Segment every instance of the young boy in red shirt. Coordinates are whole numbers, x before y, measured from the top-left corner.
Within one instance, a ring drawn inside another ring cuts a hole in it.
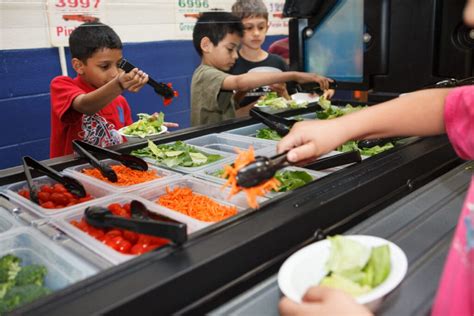
[[[72,154],[72,140],[80,139],[92,144],[105,147],[122,143],[124,138],[118,133],[119,129],[132,123],[131,110],[126,100],[121,94],[126,90],[133,92],[139,91],[148,81],[148,75],[142,71],[135,68],[127,74],[117,67],[122,58],[122,43],[118,35],[108,26],[98,22],[84,23],[72,32],[69,39],[69,45],[72,57],[72,66],[78,75],[75,79],[65,76],[59,76],[53,79],[50,86],[51,92],[51,125],[50,158]]]

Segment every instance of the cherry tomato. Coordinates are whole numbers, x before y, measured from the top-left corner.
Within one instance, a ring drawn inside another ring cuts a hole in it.
[[[67,189],[64,187],[65,186],[59,183],[57,183],[53,185],[53,188],[54,192],[59,193],[63,193],[68,192]]]
[[[48,185],[43,185],[40,187],[40,191],[42,192],[53,193],[53,187]]]
[[[117,250],[122,253],[129,253],[132,247],[132,243],[131,243],[127,240],[126,239],[122,239],[118,246]]]
[[[124,230],[123,233],[123,237],[127,240],[134,244],[138,241],[139,235],[136,233],[132,231]]]
[[[41,204],[41,207],[51,209],[56,208],[56,206],[52,201],[48,201],[46,202]]]
[[[51,194],[49,192],[45,191],[41,191],[39,192],[38,193],[38,197],[40,201],[46,202],[50,200]]]

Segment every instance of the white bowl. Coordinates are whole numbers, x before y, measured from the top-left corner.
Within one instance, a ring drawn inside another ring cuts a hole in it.
[[[327,273],[325,266],[330,254],[330,241],[326,239],[307,246],[301,249],[288,258],[283,264],[278,273],[278,282],[281,292],[290,299],[296,302],[301,303],[303,296],[309,288],[318,284]],[[393,290],[402,280],[406,274],[408,265],[405,253],[395,244],[385,239],[373,236],[357,235],[343,236],[357,241],[366,246],[373,247],[388,244],[389,246],[391,258],[391,268],[390,273],[384,282],[367,293],[355,298],[358,303],[366,305],[373,312],[379,307],[383,297]]]
[[[119,134],[127,138],[134,138],[132,139],[141,138],[145,138],[159,135],[164,133],[168,130],[167,126],[163,125],[162,124],[160,132],[146,135],[147,136],[141,137],[137,135],[132,135],[126,134],[125,135],[124,130],[126,127],[124,127],[118,130]]]

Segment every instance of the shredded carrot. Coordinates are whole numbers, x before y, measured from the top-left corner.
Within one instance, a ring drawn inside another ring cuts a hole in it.
[[[272,178],[265,182],[259,185],[249,188],[241,187],[237,185],[237,175],[240,169],[252,162],[255,161],[255,157],[254,150],[251,145],[248,150],[249,151],[244,151],[237,148],[234,149],[238,154],[235,161],[232,165],[224,165],[224,172],[221,178],[227,178],[227,181],[224,185],[224,187],[229,186],[231,187],[230,194],[229,198],[241,191],[245,192],[247,199],[248,205],[253,208],[258,208],[257,196],[263,196],[267,193],[272,190],[278,190],[280,183],[276,178]]]
[[[112,182],[103,176],[97,168],[83,169],[82,172],[87,175],[94,177],[98,179],[115,185],[122,186],[128,186],[145,182],[159,178],[159,177],[154,170],[143,171],[131,169],[125,166],[121,165],[112,165],[111,167],[116,173],[118,178],[117,182]]]
[[[209,222],[213,222],[220,221],[226,218],[237,214],[237,210],[235,206],[228,206],[222,205],[210,198],[199,194],[193,193],[191,189],[187,187],[175,187],[172,191],[167,185],[165,194],[159,197],[156,201],[156,203],[202,221]]]

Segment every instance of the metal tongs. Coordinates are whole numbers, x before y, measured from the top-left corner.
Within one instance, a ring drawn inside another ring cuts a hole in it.
[[[164,83],[155,81],[155,80],[150,77],[149,78],[147,84],[151,86],[154,89],[156,93],[162,96],[166,99],[171,99],[176,96],[175,92],[171,87]],[[136,68],[135,66],[125,59],[123,59],[118,63],[118,67],[122,69],[127,73]]]
[[[281,136],[283,137],[287,135],[294,124],[299,121],[292,119],[288,119],[275,115],[265,112],[259,110],[255,108],[252,108],[249,113],[251,117],[253,117],[277,132]]]
[[[257,156],[255,161],[241,168],[237,174],[237,185],[246,188],[255,186],[273,177],[278,170],[291,165],[291,164],[287,159],[287,152],[283,152],[283,153],[270,157]],[[351,151],[319,159],[305,165],[305,167],[314,170],[322,170],[338,166],[361,161],[361,156],[359,151]]]
[[[30,192],[30,200],[39,205],[38,190],[37,185],[33,181],[30,170],[32,168],[37,171],[38,171],[52,179],[64,185],[65,188],[71,193],[79,197],[86,197],[86,191],[82,184],[74,178],[67,176],[61,175],[60,173],[28,156],[24,156],[23,159],[23,166],[27,184]]]
[[[117,182],[118,178],[114,170],[106,164],[98,160],[96,157],[91,154],[91,152],[101,154],[113,160],[117,161],[121,163],[129,168],[142,171],[148,171],[148,165],[142,158],[136,157],[132,155],[119,153],[105,148],[96,146],[79,140],[73,140],[73,149],[82,157],[86,159],[89,163],[100,171],[102,175],[112,182]]]
[[[87,223],[93,226],[103,228],[121,228],[136,232],[165,238],[171,240],[173,243],[178,245],[184,243],[187,239],[187,225],[182,223],[177,222],[170,219],[170,222],[154,220],[148,216],[149,211],[144,204],[136,200],[133,200],[130,205],[132,217],[130,218],[126,218],[119,216],[113,215],[108,209],[103,207],[93,206],[86,208],[84,215]]]
[[[311,83],[297,84],[296,87],[299,92],[310,93],[322,94],[324,92],[321,88],[318,83],[314,82],[309,82]],[[333,78],[333,82],[329,82],[329,89],[336,89],[338,86],[337,82]]]
[[[359,148],[372,148],[376,146],[383,146],[391,142],[395,142],[404,138],[400,137],[392,137],[390,138],[383,138],[369,139],[361,140],[357,142]]]

